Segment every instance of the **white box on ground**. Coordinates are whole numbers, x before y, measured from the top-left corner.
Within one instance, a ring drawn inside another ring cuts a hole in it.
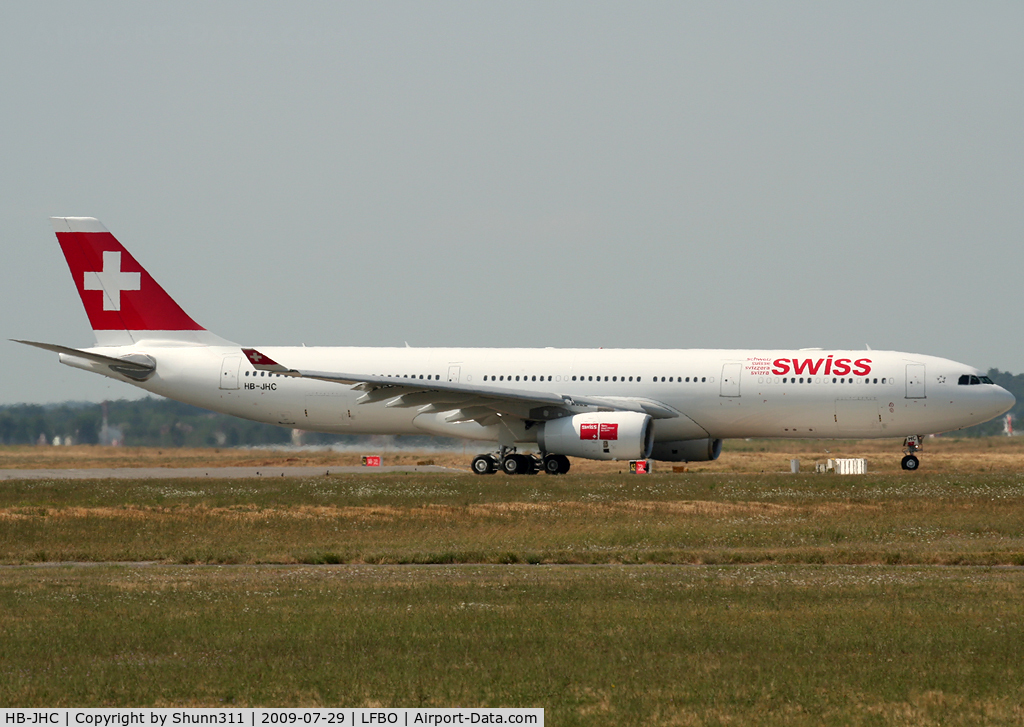
[[[867,470],[866,463],[866,459],[862,458],[852,458],[840,459],[838,458],[834,460],[836,473],[841,475],[866,474]]]

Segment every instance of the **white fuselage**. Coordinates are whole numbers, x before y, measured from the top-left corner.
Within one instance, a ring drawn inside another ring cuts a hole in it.
[[[664,403],[682,415],[654,421],[655,441],[762,437],[851,438],[901,437],[962,429],[1001,414],[1014,404],[1013,396],[995,384],[960,384],[961,376],[980,374],[975,368],[937,357],[886,351],[757,350],[395,348],[315,347],[262,347],[258,350],[290,367],[311,370],[356,372],[393,377],[400,384],[436,380],[572,396],[641,398]],[[65,363],[118,378],[153,393],[238,417],[314,431],[359,434],[434,434],[485,440],[493,439],[493,431],[472,422],[451,423],[416,406],[389,407],[387,399],[358,405],[361,393],[349,385],[256,371],[235,346],[184,346],[179,342],[146,341],[130,347],[90,349],[97,353],[123,357],[129,350],[146,354],[158,361],[155,376],[137,383],[82,359],[61,355]],[[533,441],[528,429],[517,436],[517,441]]]

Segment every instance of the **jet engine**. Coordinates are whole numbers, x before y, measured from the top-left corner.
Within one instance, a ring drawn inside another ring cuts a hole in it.
[[[580,414],[543,422],[538,429],[537,442],[543,452],[600,460],[615,460],[644,459],[650,455],[653,439],[652,417],[646,414],[635,412],[606,412]]]
[[[722,439],[703,439],[662,442],[655,443],[650,456],[655,460],[681,462],[691,462],[717,460],[722,450]]]

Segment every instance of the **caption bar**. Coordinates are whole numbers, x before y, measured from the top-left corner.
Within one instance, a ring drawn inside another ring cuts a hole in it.
[[[447,725],[526,725],[544,727],[544,712],[543,708],[417,708],[299,709],[248,708],[238,709],[214,708],[96,708],[14,709],[0,709],[0,727],[130,727],[134,726],[165,727],[200,725],[237,725],[241,727],[260,727],[312,725],[356,727],[372,725],[428,725],[432,727]]]

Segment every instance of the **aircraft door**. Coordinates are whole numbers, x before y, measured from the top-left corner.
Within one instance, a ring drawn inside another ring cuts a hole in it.
[[[906,369],[906,398],[911,399],[921,399],[926,398],[925,383],[925,364],[907,364]]]
[[[740,397],[740,380],[742,368],[742,363],[727,363],[723,365],[720,396],[725,397]]]
[[[223,358],[219,388],[223,390],[236,390],[240,387],[238,377],[241,361],[241,356],[227,356]]]
[[[458,383],[460,378],[460,365],[450,365],[448,371],[448,381],[451,382]]]

